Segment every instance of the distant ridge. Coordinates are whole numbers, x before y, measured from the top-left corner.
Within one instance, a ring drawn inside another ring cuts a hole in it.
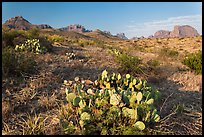
[[[181,26],[178,25],[174,26],[174,27],[173,31],[164,30],[160,30],[154,33],[154,37],[153,35],[149,36],[149,38],[169,38],[180,37],[178,38],[187,37],[193,37],[200,36],[200,35],[197,31],[196,29],[189,25],[183,25]]]

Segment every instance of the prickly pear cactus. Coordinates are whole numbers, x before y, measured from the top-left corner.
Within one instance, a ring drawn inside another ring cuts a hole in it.
[[[155,122],[159,122],[160,118],[159,113],[156,109],[155,104],[160,98],[161,94],[158,90],[154,90],[148,86],[146,81],[143,81],[134,77],[129,74],[123,75],[115,73],[111,74],[108,73],[107,70],[104,70],[101,75],[99,75],[98,79],[93,82],[89,80],[81,80],[84,78],[75,78],[72,82],[69,80],[65,80],[63,85],[66,93],[66,98],[70,105],[73,105],[69,108],[72,113],[78,122],[74,126],[78,126],[83,129],[83,133],[86,132],[94,132],[90,127],[96,128],[98,133],[109,133],[113,132],[113,127],[119,127],[123,125],[138,131],[139,132],[143,132],[145,128],[148,128],[148,125]],[[126,133],[125,131],[120,133]]]
[[[44,47],[40,45],[40,43],[39,39],[33,39],[31,40],[27,39],[29,40],[25,41],[26,42],[20,45],[16,45],[15,50],[18,51],[30,51],[37,54],[42,53],[48,52],[46,51],[48,50]]]

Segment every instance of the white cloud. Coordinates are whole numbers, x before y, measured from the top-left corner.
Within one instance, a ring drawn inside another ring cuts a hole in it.
[[[131,38],[136,36],[138,37],[143,36],[148,37],[149,35],[153,35],[156,31],[161,30],[167,30],[172,31],[174,26],[177,25],[189,25],[193,27],[197,30],[199,34],[202,34],[202,15],[192,15],[190,16],[186,16],[170,17],[165,20],[159,20],[150,22],[146,22],[138,24],[134,23],[136,22],[131,21],[129,25],[127,25],[125,31],[124,31],[128,38]]]

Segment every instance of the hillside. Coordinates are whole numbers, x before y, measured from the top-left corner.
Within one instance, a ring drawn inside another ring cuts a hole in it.
[[[100,30],[82,33],[71,31],[63,31],[52,29],[48,27],[47,29],[34,30],[6,30],[2,29],[2,41],[3,45],[2,60],[2,135],[13,135],[36,134],[40,135],[83,134],[104,134],[108,135],[113,134],[121,135],[119,134],[168,135],[202,135],[202,74],[200,62],[202,66],[202,36],[187,37],[179,38],[144,38],[136,40],[125,40],[108,34]],[[117,80],[126,83],[120,87],[112,87],[112,83],[105,76],[107,72],[110,74],[114,73],[118,76]],[[149,113],[152,108],[156,109],[160,118],[153,121],[147,121]],[[158,90],[161,95],[157,102],[156,94],[148,101],[147,93],[153,90]],[[183,60],[194,57],[195,68],[191,68],[192,64],[185,65]],[[151,88],[142,88],[138,86],[139,80],[146,81]],[[140,119],[140,124],[137,128],[129,126],[136,119]],[[130,80],[130,75],[136,79],[137,87],[133,88],[133,80]],[[100,97],[96,97],[98,90],[102,95],[104,92],[104,98]],[[75,93],[81,93],[80,98],[75,96]],[[128,94],[126,97],[124,90],[131,95],[130,100]],[[117,91],[121,91],[122,95],[118,97]],[[129,104],[122,100],[127,97]],[[83,101],[79,104],[79,100],[85,100],[85,107]],[[133,109],[137,111],[137,115],[131,111]],[[140,112],[144,112],[145,116],[143,119],[142,115]],[[147,89],[146,94],[140,93]],[[127,119],[120,119],[123,116],[127,117]],[[144,130],[141,121],[145,124]],[[137,95],[133,93],[138,90]],[[112,120],[115,118],[119,118],[119,120]],[[16,45],[16,41],[21,44]],[[27,22],[28,27],[31,24]],[[126,109],[122,111],[122,107]],[[116,116],[122,113],[119,117]],[[78,122],[83,119],[84,121]]]

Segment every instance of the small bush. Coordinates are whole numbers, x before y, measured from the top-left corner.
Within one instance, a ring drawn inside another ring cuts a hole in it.
[[[40,33],[39,29],[35,28],[33,28],[29,30],[24,34],[26,35],[28,39],[35,39],[39,38],[39,33],[40,35],[39,31]]]
[[[18,32],[20,31],[14,30],[9,30],[7,31],[3,31],[2,34],[2,42],[3,46],[2,44],[3,47],[8,46],[13,47],[16,45],[13,44],[13,40],[20,35],[22,34]]]
[[[173,57],[175,57],[179,55],[178,51],[176,51],[166,47],[167,48],[163,48],[161,49],[159,54],[162,56]]]
[[[52,41],[53,42],[60,42],[64,41],[64,37],[63,37],[59,35],[51,35],[53,36],[48,36],[48,40]]]
[[[87,40],[81,40],[83,39],[79,40],[79,45],[82,47],[89,45],[93,45],[95,43],[93,41]]]
[[[193,70],[198,74],[202,74],[202,52],[200,51],[196,52],[198,53],[193,53],[188,55],[182,62],[185,66],[186,65]]]
[[[160,65],[159,61],[154,59],[150,59],[152,60],[147,61],[147,63],[150,67],[154,68],[158,66],[159,65]]]
[[[126,73],[132,73],[136,74],[137,73],[141,73],[141,69],[140,67],[142,60],[138,58],[140,57],[135,56],[131,56],[125,53],[120,52],[119,50],[114,49],[113,48],[112,53],[116,58],[116,60],[121,66],[122,70]]]
[[[157,110],[155,105],[160,99],[161,95],[158,90],[153,90],[151,87],[147,86],[147,82],[133,77],[129,74],[122,76],[120,74],[112,73],[112,75],[108,75],[108,73],[105,69],[95,82],[89,80],[89,84],[77,77],[76,76],[75,81],[70,81],[64,80],[63,89],[65,89],[66,97],[66,103],[62,105],[61,115],[61,119],[67,119],[62,121],[62,125],[64,134],[101,135],[128,135],[132,134],[136,135],[141,134],[145,134],[145,130],[160,120],[159,112]]]
[[[35,71],[34,67],[36,66],[36,62],[34,61],[34,57],[32,55],[28,55],[25,53],[16,53],[13,48],[7,47],[5,48],[3,48],[2,55],[2,75],[6,77],[7,76],[12,76],[16,75],[18,76],[22,73],[20,72],[31,74],[35,72]]]

